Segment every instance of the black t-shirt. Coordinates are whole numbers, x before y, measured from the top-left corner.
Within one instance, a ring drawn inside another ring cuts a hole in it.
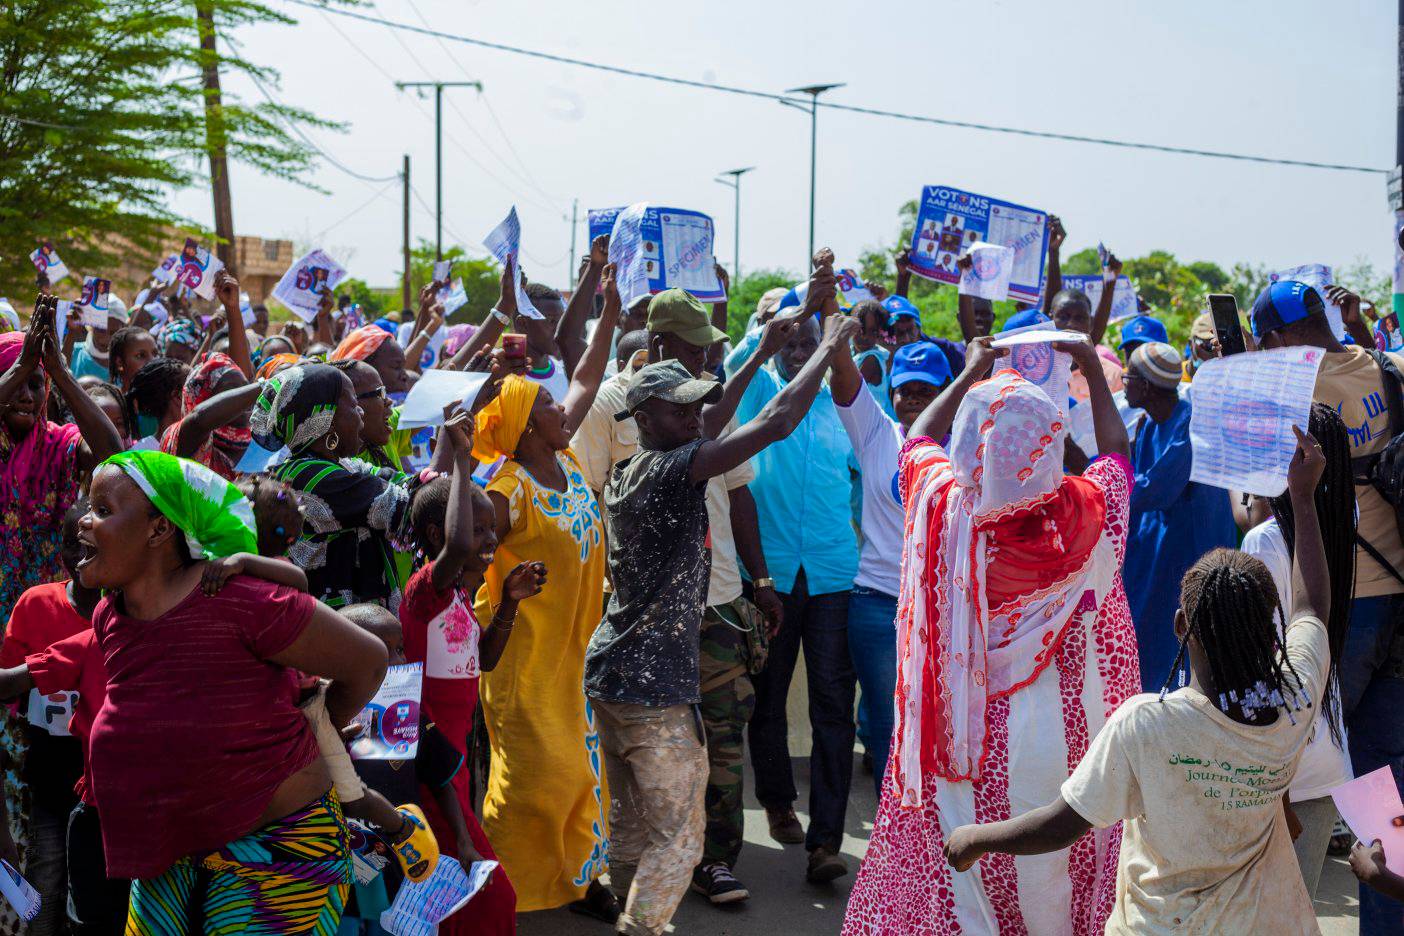
[[[704,440],[697,440],[669,451],[641,450],[613,467],[604,488],[608,542],[608,564],[613,590],[605,615],[586,650],[585,689],[590,697],[605,701],[660,706],[699,703],[698,642],[710,571],[705,483],[696,486],[689,481],[690,466]]]
[[[420,802],[419,783],[435,789],[450,783],[463,764],[463,756],[433,723],[422,720],[415,758],[399,760],[359,760],[355,762],[356,771],[365,784],[383,795],[394,805]]]

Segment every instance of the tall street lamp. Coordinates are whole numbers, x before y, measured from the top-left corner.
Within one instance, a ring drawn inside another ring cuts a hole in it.
[[[811,171],[809,229],[809,249],[801,275],[807,275],[814,252],[815,230],[815,208],[817,145],[817,99],[820,94],[844,86],[844,83],[829,83],[789,89],[784,93],[791,94],[803,93],[811,96],[809,111],[811,119]],[[781,103],[803,110],[803,106],[781,99]]]
[[[734,255],[732,275],[734,281],[739,285],[741,278],[739,263],[739,245],[740,185],[741,176],[755,168],[756,167],[746,167],[726,171],[721,174],[730,178],[718,178],[714,181],[733,187],[735,195],[734,226]]]

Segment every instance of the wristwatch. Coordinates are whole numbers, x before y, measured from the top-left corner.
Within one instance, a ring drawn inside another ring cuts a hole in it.
[[[752,584],[754,590],[758,590],[767,588],[774,589],[774,579],[767,577],[755,579]]]

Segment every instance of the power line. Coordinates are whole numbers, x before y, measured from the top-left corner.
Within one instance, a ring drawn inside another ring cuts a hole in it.
[[[818,106],[826,109],[958,128],[1123,148],[1257,163],[1375,174],[1388,174],[1386,169],[1311,161],[1277,158],[1034,130],[911,114],[868,107],[821,101]],[[604,64],[440,31],[372,16],[347,9],[326,7],[312,0],[284,0],[289,3],[398,30],[408,31],[479,47],[608,73],[694,88],[774,101],[794,101],[786,95],[737,86],[706,82]]]
[[[350,169],[324,150],[305,134],[294,122],[284,119],[278,115],[284,126],[291,130],[308,146],[334,167],[355,178],[365,182],[375,184],[395,181],[400,178],[399,174],[381,177],[369,176]],[[256,75],[250,72],[249,77],[267,100],[275,106],[285,106],[275,99]]]
[[[324,236],[348,221],[375,202],[384,197],[387,190],[394,184],[400,180],[396,177],[379,189],[365,202],[320,232],[312,239],[314,243],[321,241]]]

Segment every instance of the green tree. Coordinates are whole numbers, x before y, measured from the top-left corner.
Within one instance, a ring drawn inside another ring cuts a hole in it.
[[[798,278],[786,271],[775,269],[747,271],[739,282],[732,281],[728,301],[728,320],[726,329],[733,343],[737,342],[744,336],[747,323],[751,315],[756,312],[759,300],[768,290],[778,287],[790,288]]]
[[[12,0],[0,10],[0,258],[0,293],[21,296],[33,291],[33,274],[26,257],[41,239],[51,238],[74,275],[98,273],[120,256],[136,252],[154,255],[166,247],[166,225],[179,221],[166,203],[170,190],[204,181],[207,151],[201,66],[208,58],[199,48],[194,6],[182,0]],[[230,33],[252,23],[293,21],[258,0],[211,0],[223,50],[218,58],[222,73],[249,75],[270,99],[247,105],[226,92],[220,109],[229,158],[282,178],[303,180],[317,153],[299,136],[299,125],[335,126],[309,113],[271,100],[278,74],[241,56]]]

